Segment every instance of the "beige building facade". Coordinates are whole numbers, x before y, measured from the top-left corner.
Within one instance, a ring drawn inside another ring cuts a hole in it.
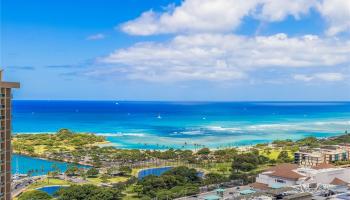
[[[1,170],[0,179],[0,200],[11,200],[11,181],[12,177],[11,172],[11,156],[12,152],[11,145],[11,102],[12,94],[11,92],[12,88],[19,88],[21,84],[13,82],[4,82],[2,79],[2,70],[0,70],[0,172]]]

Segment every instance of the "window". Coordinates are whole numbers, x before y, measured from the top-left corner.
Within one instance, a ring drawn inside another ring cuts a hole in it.
[[[281,179],[275,179],[275,182],[280,183],[286,183],[286,181]]]

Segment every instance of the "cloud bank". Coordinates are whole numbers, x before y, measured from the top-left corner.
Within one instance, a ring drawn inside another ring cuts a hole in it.
[[[345,31],[349,31],[350,27],[350,0],[184,0],[182,4],[176,7],[172,7],[164,12],[155,12],[151,10],[142,13],[140,17],[122,24],[121,29],[125,32],[132,35],[151,35],[169,33],[206,33],[211,32],[219,33],[233,31],[241,24],[244,17],[252,17],[260,21],[269,22],[281,21],[290,15],[296,19],[300,19],[304,16],[309,14],[311,10],[315,10],[328,22],[327,35],[335,35]]]
[[[94,77],[111,76],[131,80],[138,80],[150,82],[205,81],[235,82],[255,82],[257,78],[262,78],[264,82],[275,83],[282,83],[281,77],[288,81],[309,82],[336,82],[345,81],[347,77],[343,72],[349,72],[350,60],[350,39],[340,35],[350,33],[350,0],[185,0],[178,6],[170,5],[162,12],[156,12],[152,10],[145,11],[138,17],[122,24],[117,27],[129,35],[146,36],[164,34],[170,34],[168,41],[153,41],[136,43],[128,47],[119,49],[97,59],[97,66],[84,72],[85,75]],[[325,30],[317,35],[311,34],[289,36],[282,32],[277,34],[260,36],[249,36],[239,35],[235,32],[247,17],[266,23],[283,21],[291,17],[297,20],[301,20],[316,11],[325,22]],[[98,34],[87,37],[91,40],[104,39],[104,34]]]
[[[136,44],[128,48],[117,50],[104,58],[100,58],[99,62],[115,66],[115,72],[122,73],[129,79],[138,79],[148,81],[166,81],[199,80],[221,81],[243,79],[248,77],[248,74],[253,73],[258,70],[264,70],[272,68],[281,69],[287,69],[292,68],[296,69],[313,68],[321,69],[324,68],[337,70],[336,66],[350,63],[350,41],[340,41],[334,38],[322,39],[314,35],[308,35],[297,37],[289,37],[283,33],[270,36],[244,37],[231,34],[204,34],[182,35],[177,36],[168,43],[158,43],[152,42]],[[320,80],[327,80],[321,77]],[[302,80],[297,78],[294,80]]]

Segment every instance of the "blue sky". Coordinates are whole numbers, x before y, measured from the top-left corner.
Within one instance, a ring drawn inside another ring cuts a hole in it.
[[[5,70],[7,80],[14,80],[22,82],[22,88],[14,93],[15,99],[75,99],[98,100],[223,100],[227,101],[262,100],[350,100],[350,69],[350,2],[346,0],[189,0],[180,1],[160,0],[74,0],[47,1],[35,0],[1,0],[1,65]]]

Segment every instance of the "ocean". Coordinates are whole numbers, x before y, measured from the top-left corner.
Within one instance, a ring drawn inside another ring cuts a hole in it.
[[[339,135],[350,129],[350,102],[156,102],[118,101],[27,101],[13,100],[13,134],[40,133],[50,133],[55,132],[62,128],[67,128],[77,132],[87,132],[105,136],[112,145],[119,148],[138,149],[166,149],[170,148],[191,149],[206,147],[213,148],[223,148],[269,142],[278,139],[290,139],[297,140],[308,136],[325,137]]]

